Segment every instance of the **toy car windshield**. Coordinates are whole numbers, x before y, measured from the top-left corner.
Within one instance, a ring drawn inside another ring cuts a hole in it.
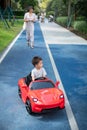
[[[43,89],[48,88],[54,88],[54,84],[52,82],[48,81],[43,81],[39,82],[33,82],[30,87],[31,90]]]

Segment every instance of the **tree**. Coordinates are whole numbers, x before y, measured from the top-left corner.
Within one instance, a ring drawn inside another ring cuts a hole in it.
[[[22,9],[25,9],[29,6],[34,6],[32,7],[38,6],[38,1],[36,0],[19,0],[20,2],[20,6],[21,4]]]
[[[19,0],[11,0],[11,5],[13,10],[21,10],[21,6],[20,5]]]
[[[45,10],[47,6],[47,5],[50,0],[39,0],[39,5],[42,10]]]
[[[87,17],[87,12],[86,14],[87,10],[87,5],[86,7],[87,3],[87,0],[70,0],[66,1],[68,0],[63,0],[63,1],[66,6],[67,7],[68,7],[67,13],[68,11],[67,15],[68,13],[68,22],[67,26],[69,27],[71,24],[73,18],[75,21],[77,16],[82,16],[80,15]]]
[[[55,18],[58,16],[62,16],[63,14],[63,16],[67,15],[67,10],[65,5],[62,0],[53,0],[49,1],[49,2],[47,6],[46,11],[47,12],[51,11],[52,12],[53,10]]]

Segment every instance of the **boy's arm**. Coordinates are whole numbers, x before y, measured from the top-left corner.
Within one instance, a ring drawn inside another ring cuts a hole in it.
[[[36,80],[35,79],[33,69],[31,73],[32,81]]]
[[[45,69],[43,67],[43,77],[46,77],[47,73]]]
[[[32,81],[36,80],[35,79],[33,75],[32,77]]]

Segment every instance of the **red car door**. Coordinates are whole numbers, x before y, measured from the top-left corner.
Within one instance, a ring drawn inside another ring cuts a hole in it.
[[[25,104],[26,100],[29,89],[27,86],[23,86],[22,89],[22,99]]]

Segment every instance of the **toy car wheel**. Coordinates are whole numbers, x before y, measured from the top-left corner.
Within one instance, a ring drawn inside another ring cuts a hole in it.
[[[31,104],[29,99],[27,99],[25,106],[28,113],[31,114],[32,114]]]
[[[19,87],[18,89],[18,94],[21,99],[21,91]]]

